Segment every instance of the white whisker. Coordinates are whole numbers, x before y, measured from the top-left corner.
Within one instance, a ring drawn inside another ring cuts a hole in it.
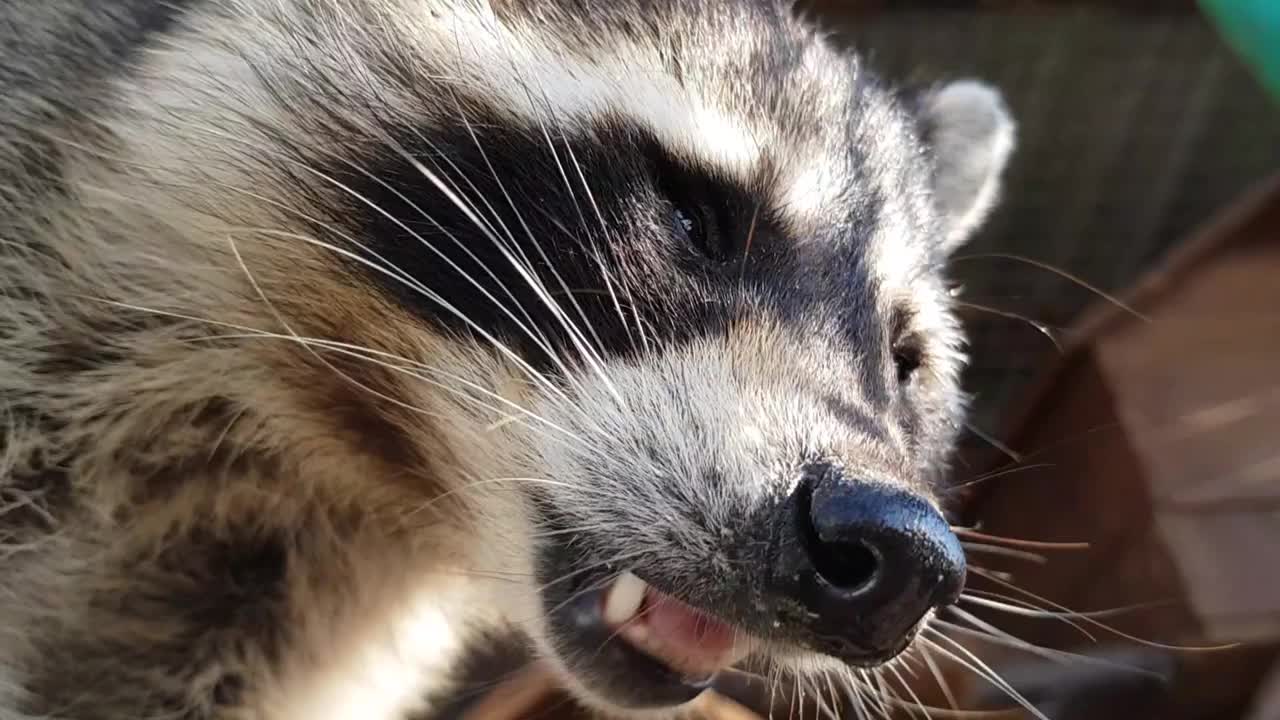
[[[1058,611],[1055,615],[1050,611],[1042,611],[1048,616],[1077,619],[1124,639],[1150,647],[1185,652],[1214,652],[1239,647],[1236,643],[1207,646],[1177,646],[1148,640],[1126,633],[1093,618],[1047,599],[1006,581],[991,577],[991,573],[980,568],[971,568],[978,574],[1023,595],[1034,599]],[[1008,609],[1004,609],[1010,613],[1028,612],[1019,608],[1019,612]]]
[[[84,298],[125,309],[240,331],[235,334],[217,334],[204,339],[274,339],[308,345],[381,365],[392,370],[409,374],[416,378],[488,408],[497,413],[502,414],[496,407],[479,403],[478,399],[463,395],[456,389],[412,372],[416,369],[437,374],[465,384],[478,392],[488,395],[535,421],[545,424],[570,438],[585,444],[585,439],[574,434],[513,402],[458,376],[418,362],[389,353],[341,342],[273,332],[247,326],[117,301],[98,298]],[[379,397],[411,411],[436,417],[434,413],[412,406],[371,389],[368,391]],[[409,363],[411,368],[382,362],[378,358],[386,358]]]
[[[961,541],[962,546],[966,552],[983,553],[1036,563],[1042,565],[1047,563],[1047,558],[1042,555],[1028,551],[1015,549],[991,544]]]
[[[927,645],[921,644],[919,647],[920,654],[931,673],[936,680],[940,690],[948,704],[949,708],[953,710],[959,710],[959,704],[949,684],[946,680],[945,674],[938,665],[931,653]]]
[[[381,274],[387,275],[417,291],[460,319],[501,353],[519,366],[542,388],[567,400],[567,396],[517,353],[478,324],[465,313],[437,294],[416,282],[410,282],[378,264],[345,249],[315,238],[300,234],[266,228],[241,228],[241,232],[273,234],[291,238],[327,249],[364,265]]]
[[[865,669],[858,669],[856,672],[868,690],[867,696],[869,701],[873,703],[878,709],[880,715],[888,720],[890,713],[886,703],[886,698],[878,684],[874,675],[869,671]]]
[[[1076,611],[1068,610],[1060,611],[1044,610],[1025,601],[1014,598],[1005,598],[1004,601],[987,599],[995,594],[974,590],[969,590],[962,594],[961,599],[966,602],[1012,614],[1028,617],[1051,619],[1084,618],[1101,618],[1110,617],[1159,606],[1162,603],[1145,603],[1094,611]]]
[[[361,256],[328,243],[302,234],[267,228],[241,228],[247,231],[259,232],[302,240],[338,253],[370,267],[419,293],[457,317],[480,334],[496,348],[518,364],[548,391],[568,399],[563,393],[512,350],[437,293],[428,289],[414,278],[362,244],[343,234],[347,240],[384,263],[385,268]],[[470,282],[529,335],[535,344],[540,338],[517,319],[506,305],[498,301],[472,277],[400,219],[346,184],[301,161],[274,150],[249,146],[273,154],[357,200],[388,220],[443,258],[457,272]],[[469,216],[483,231],[484,225],[463,203],[436,179],[437,186]],[[225,140],[246,144],[244,139],[206,128],[208,133]],[[354,169],[371,177],[369,173],[354,165]]]
[[[624,404],[621,396],[605,374],[602,361],[587,345],[586,339],[548,292],[543,284],[536,278],[531,269],[521,264],[493,233],[488,232],[476,214],[448,187],[428,168],[402,148],[396,147],[397,151],[420,173],[433,184],[489,237],[490,241],[495,244],[539,298],[560,322],[583,357],[605,384],[620,405]],[[540,245],[535,241],[534,245],[553,274],[564,285],[553,265],[543,252]]]
[[[926,720],[933,720],[928,710],[906,680],[894,666],[891,664],[886,667],[894,676],[903,689],[910,695],[912,702],[922,713]],[[914,717],[914,712],[908,710]]]
[[[587,224],[561,159],[545,123],[540,117],[538,121],[540,131],[551,153],[566,188],[574,200],[575,209],[584,228]],[[542,250],[541,245],[535,242],[534,246],[563,290],[568,294],[570,289],[556,269],[554,264],[549,261]],[[625,402],[604,372],[601,364],[599,374],[601,379],[614,395],[620,406],[625,407]],[[569,294],[569,299],[585,322],[587,320],[581,306],[573,295]],[[523,89],[530,103],[536,106],[536,102],[533,98],[526,83]],[[598,347],[603,349],[603,345],[588,321],[588,327],[596,341]],[[551,109],[548,102],[547,108]]]
[[[1004,544],[1019,548],[1047,550],[1089,550],[1090,544],[1086,542],[1054,542],[1027,540],[1018,538],[1012,538],[980,532],[971,528],[953,526],[952,530],[958,535],[990,543]]]
[[[426,512],[445,500],[477,488],[495,485],[509,485],[516,486],[523,484],[542,485],[571,488],[576,492],[590,493],[590,491],[567,483],[538,478],[503,477],[474,480],[434,496],[426,503],[417,507],[410,513],[409,517]]]
[[[576,157],[571,144],[564,136],[562,131],[561,135],[565,145],[566,151],[575,170],[581,186],[589,201],[599,223],[601,233],[607,236],[609,232],[609,226],[591,190],[581,166]],[[593,257],[601,269],[603,278],[609,293],[613,300],[614,306],[630,343],[634,347],[635,343],[630,326],[622,309],[621,304],[614,289],[610,271],[600,254],[599,250],[593,250]],[[633,312],[636,310],[632,304]]]
[[[948,608],[958,617],[978,629],[972,629],[941,620],[935,620],[938,626],[960,634],[994,644],[1023,650],[1031,654],[1058,662],[1073,662],[1092,665],[1125,672],[1147,675],[1162,680],[1159,674],[1145,669],[1094,657],[1047,648],[1040,647],[999,629],[971,614],[955,608]]]
[[[997,687],[1013,700],[1039,720],[1050,720],[1008,682],[970,651],[958,642],[935,630],[925,628],[923,633],[932,635],[954,648],[955,653],[937,643],[930,640],[926,640],[934,649],[958,663],[968,668]]]

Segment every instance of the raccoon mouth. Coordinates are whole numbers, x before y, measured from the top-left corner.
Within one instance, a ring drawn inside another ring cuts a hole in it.
[[[744,659],[750,652],[754,644],[752,638],[726,622],[657,590],[630,572],[625,572],[618,576],[604,594],[602,610],[603,620],[622,639],[638,650],[681,674],[691,677],[710,677]]]
[[[630,572],[624,572],[601,585],[585,580],[595,586],[588,590],[566,588],[543,598],[548,605],[547,627],[561,667],[567,678],[590,696],[614,708],[653,709],[674,707],[690,702],[707,689],[720,686],[720,681],[732,674],[729,669],[759,646],[758,642],[731,624],[654,588]]]

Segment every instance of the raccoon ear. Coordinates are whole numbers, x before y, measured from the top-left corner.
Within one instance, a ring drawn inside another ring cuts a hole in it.
[[[1002,176],[1015,144],[1016,127],[1000,93],[988,85],[972,80],[960,80],[926,91],[916,99],[924,136],[934,156],[934,194],[943,222],[943,250],[949,253],[965,242],[984,222],[998,199]]]

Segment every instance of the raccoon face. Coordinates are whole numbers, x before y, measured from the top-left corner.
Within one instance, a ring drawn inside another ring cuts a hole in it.
[[[611,711],[675,707],[695,697],[731,665],[748,662],[762,673],[879,666],[902,653],[934,609],[955,602],[965,582],[965,557],[933,494],[961,417],[960,336],[951,314],[939,264],[981,215],[1006,154],[1010,126],[997,96],[982,86],[961,82],[924,95],[910,111],[878,90],[860,85],[845,112],[827,121],[847,134],[844,141],[806,147],[790,124],[805,116],[801,106],[768,117],[779,144],[765,151],[765,175],[743,175],[670,151],[642,132],[574,150],[590,184],[634,162],[631,174],[591,188],[603,235],[585,246],[603,269],[595,277],[573,274],[567,282],[597,289],[580,306],[587,320],[581,360],[557,393],[540,397],[534,412],[575,438],[539,444],[534,468],[555,482],[534,493],[539,586],[544,614],[533,633],[585,699]],[[782,168],[807,152],[802,171]]]
[[[278,105],[262,122],[245,130],[324,171],[289,172],[329,213],[305,229],[351,260],[342,271],[411,317],[438,350],[431,381],[480,398],[454,415],[502,403],[512,422],[493,449],[498,464],[526,476],[518,522],[496,513],[476,540],[528,546],[537,610],[524,627],[584,700],[614,711],[678,707],[737,662],[804,667],[876,666],[900,654],[934,608],[954,602],[965,580],[965,558],[933,494],[961,417],[962,341],[941,272],[946,256],[987,216],[1013,142],[1012,124],[997,93],[972,81],[899,96],[880,86],[856,57],[826,43],[778,2],[665,0],[618,2],[388,2],[340,16],[316,19],[305,45],[323,48],[336,37],[361,39],[307,61],[261,70]],[[308,131],[307,141],[271,133],[279,116]],[[360,157],[354,162],[334,154],[339,144]]]
[[[965,580],[965,558],[932,493],[960,421],[961,339],[941,273],[946,256],[987,215],[1012,141],[1012,125],[996,92],[967,81],[901,98],[880,87],[855,57],[828,46],[776,4],[668,2],[587,7],[561,2],[500,8],[492,18],[454,16],[458,75],[448,90],[453,119],[424,128],[392,127],[396,145],[377,173],[395,192],[371,190],[379,212],[363,212],[362,237],[377,238],[378,253],[413,280],[385,287],[444,336],[500,351],[525,384],[519,463],[541,482],[527,486],[539,612],[527,629],[584,700],[612,710],[675,707],[693,698],[725,668],[742,661],[800,666],[876,666],[900,654],[933,609],[954,602]]]

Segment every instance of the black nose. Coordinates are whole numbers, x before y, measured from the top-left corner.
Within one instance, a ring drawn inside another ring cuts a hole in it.
[[[892,658],[908,644],[919,621],[929,610],[956,602],[965,580],[965,560],[961,546],[943,516],[925,499],[885,482],[847,478],[838,468],[825,466],[813,471],[791,499],[783,518],[773,575],[775,589],[792,602],[780,603],[779,618],[800,631],[802,643],[853,662],[873,664]]]

